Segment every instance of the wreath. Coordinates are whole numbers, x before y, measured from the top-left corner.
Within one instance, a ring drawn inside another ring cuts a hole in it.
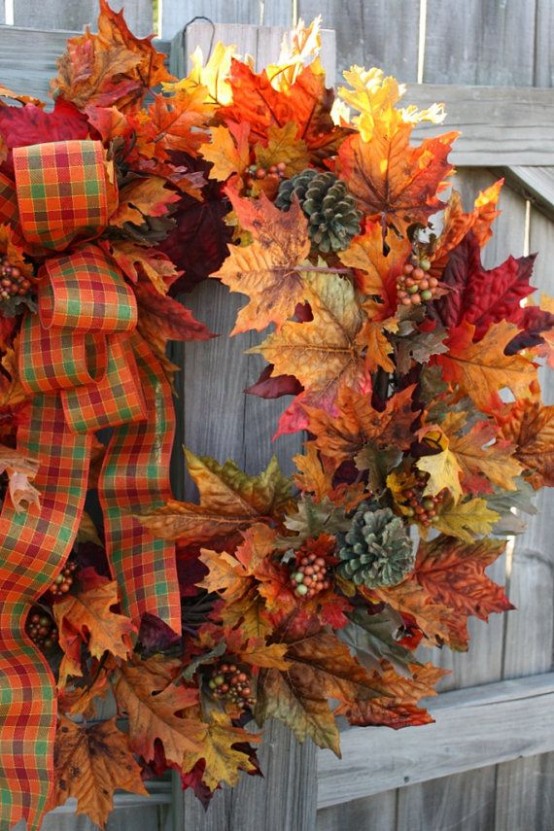
[[[533,257],[511,258],[490,271],[481,265],[480,250],[492,234],[501,181],[479,194],[468,213],[454,189],[444,202],[454,132],[411,143],[413,126],[445,116],[440,105],[424,111],[397,105],[404,89],[380,71],[352,67],[337,95],[325,87],[317,23],[294,30],[278,63],[258,72],[229,47],[217,45],[206,64],[195,53],[191,73],[181,81],[170,75],[150,39],[137,39],[103,0],[97,31],[70,39],[52,86],[54,107],[2,88],[0,195],[0,438],[3,558],[0,568],[0,735],[2,828],[24,818],[36,829],[45,811],[72,796],[96,824],[104,826],[117,788],[145,794],[143,780],[173,768],[204,802],[223,783],[234,786],[242,772],[258,774],[256,725],[279,718],[302,740],[339,752],[338,715],[355,725],[410,726],[433,720],[418,701],[432,694],[444,671],[417,658],[418,644],[468,649],[467,619],[511,609],[507,596],[484,572],[520,530],[536,489],[553,484],[553,407],[542,405],[536,371],[551,355],[554,314],[530,301]],[[167,341],[213,337],[174,296],[208,277],[248,297],[232,333],[270,331],[251,351],[263,355],[268,367],[247,393],[267,398],[290,396],[276,433],[306,432],[292,481],[282,474],[274,458],[258,476],[186,450],[187,469],[199,492],[197,504],[171,498],[169,468],[174,430],[172,379],[176,369],[166,356]],[[117,715],[101,719],[97,704],[110,693]]]

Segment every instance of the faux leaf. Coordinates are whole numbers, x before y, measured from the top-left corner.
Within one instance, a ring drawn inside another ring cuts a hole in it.
[[[185,89],[177,90],[171,95],[156,94],[154,100],[148,109],[148,118],[137,141],[137,148],[144,157],[164,161],[169,158],[170,150],[196,154],[201,146],[208,139],[207,126],[211,113],[209,105],[205,101],[205,92],[201,87],[191,91]]]
[[[355,270],[356,286],[363,294],[380,297],[383,303],[383,316],[389,315],[395,311],[397,304],[397,281],[410,254],[411,248],[408,238],[390,235],[387,241],[387,250],[383,250],[382,225],[378,222],[366,223],[365,233],[353,239],[348,249],[339,253],[339,257],[343,264]]]
[[[189,770],[202,758],[205,762],[205,768],[202,781],[212,791],[224,782],[231,786],[235,786],[238,782],[241,771],[254,773],[259,769],[250,759],[251,748],[246,743],[259,741],[260,737],[248,732],[241,727],[234,726],[229,717],[224,713],[213,710],[210,714],[209,721],[203,725],[202,744],[202,752],[190,753],[185,752],[183,763],[184,770]]]
[[[529,386],[535,375],[535,368],[532,363],[522,356],[505,356],[504,351],[505,347],[517,331],[517,326],[503,321],[489,330],[479,343],[473,343],[474,327],[470,324],[464,324],[453,331],[449,339],[449,353],[437,356],[432,359],[442,367],[445,379],[460,384],[465,393],[470,396],[479,409],[485,411],[499,404],[499,391],[507,388],[517,396],[525,397],[529,392]]]
[[[262,194],[258,200],[241,199],[230,187],[227,192],[231,200],[241,226],[252,233],[254,242],[246,247],[234,246],[230,248],[229,256],[220,270],[211,276],[218,278],[233,291],[249,295],[250,301],[238,314],[236,324],[231,334],[252,330],[263,330],[271,321],[280,325],[293,315],[297,304],[305,299],[305,288],[297,268],[309,254],[310,246],[307,231],[307,221],[298,203],[294,204],[288,212],[280,211]]]
[[[487,506],[485,499],[475,498],[456,503],[452,501],[448,502],[439,512],[433,526],[443,533],[471,544],[478,537],[491,535],[499,518],[499,514]]]
[[[74,595],[67,595],[54,604],[53,610],[59,633],[59,644],[66,653],[60,671],[60,685],[63,685],[68,674],[81,675],[79,656],[81,644],[85,642],[92,657],[101,658],[107,650],[116,657],[127,658],[131,648],[130,636],[134,630],[132,623],[126,616],[112,611],[112,607],[119,603],[117,582],[107,581]]]
[[[185,454],[188,470],[200,493],[200,505],[169,500],[165,506],[150,514],[139,517],[140,521],[155,535],[164,539],[178,540],[182,543],[205,543],[218,538],[229,536],[265,518],[279,518],[290,504],[289,481],[281,474],[275,457],[270,461],[266,470],[257,476],[247,476],[230,460],[222,465],[207,457],[200,457],[187,450]]]
[[[204,725],[200,722],[182,717],[186,711],[196,707],[198,700],[198,691],[173,682],[180,667],[180,662],[157,658],[141,661],[137,658],[121,666],[114,690],[120,712],[129,718],[129,742],[133,751],[142,755],[146,761],[154,760],[156,755],[155,745],[157,740],[162,741],[165,759],[180,767],[186,754],[203,754]]]
[[[165,295],[168,289],[177,278],[179,273],[170,259],[156,248],[145,247],[129,241],[115,240],[104,245],[124,273],[133,283],[137,283],[141,277],[146,277],[161,295]]]
[[[334,274],[310,273],[304,277],[305,286],[310,290],[309,300],[314,320],[304,323],[286,322],[278,332],[271,335],[259,346],[247,351],[262,354],[275,368],[274,375],[293,374],[308,392],[316,396],[325,409],[332,409],[340,386],[359,387],[364,377],[363,359],[354,342],[362,324],[360,311],[354,300],[354,291],[350,282]]]
[[[215,126],[211,128],[211,142],[203,145],[199,148],[200,154],[213,165],[209,176],[219,181],[225,181],[233,174],[242,175],[250,163],[250,149],[248,139],[250,131],[250,124],[246,121],[239,124],[230,122],[228,127],[222,126]]]
[[[129,748],[128,737],[117,728],[115,718],[96,724],[81,726],[62,716],[57,732],[54,752],[56,804],[63,805],[69,797],[77,799],[76,814],[86,814],[91,821],[103,829],[113,808],[113,797],[116,790],[121,789],[145,796],[149,795],[141,780],[141,770]]]
[[[144,216],[165,216],[170,210],[171,204],[179,201],[179,195],[165,187],[165,182],[161,177],[151,176],[147,178],[139,178],[132,180],[119,190],[119,206],[116,212],[110,218],[110,224],[121,229],[127,221],[140,226],[144,220]]]
[[[527,476],[533,487],[554,486],[554,405],[544,406],[537,402],[531,401],[521,401],[509,408],[509,416],[502,421],[502,432],[505,437],[516,444],[516,457],[528,472]]]
[[[348,189],[357,200],[359,207],[369,219],[380,220],[402,232],[412,223],[427,224],[428,218],[444,204],[435,195],[442,189],[445,178],[453,171],[446,159],[457,134],[453,133],[425,140],[417,147],[411,147],[409,143],[412,126],[401,121],[391,130],[387,122],[379,123],[374,129],[371,141],[366,143],[360,135],[351,136],[344,141],[339,151],[340,176],[348,183]]]
[[[271,125],[268,130],[268,144],[257,144],[255,148],[256,163],[267,170],[273,165],[281,163],[285,164],[284,172],[287,177],[291,177],[307,168],[309,163],[309,156],[305,141],[297,136],[297,125],[295,121],[291,121],[281,126]]]

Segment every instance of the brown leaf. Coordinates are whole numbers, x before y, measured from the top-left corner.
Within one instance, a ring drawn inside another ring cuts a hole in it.
[[[147,797],[148,793],[141,780],[141,770],[129,749],[128,736],[117,728],[115,718],[96,724],[81,726],[62,716],[58,728],[54,753],[55,775],[55,799],[57,805],[63,805],[70,796],[77,799],[77,814],[86,814],[94,824],[104,828],[113,807],[113,794],[118,788]]]

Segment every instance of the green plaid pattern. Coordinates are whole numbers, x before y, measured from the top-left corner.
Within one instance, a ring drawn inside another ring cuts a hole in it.
[[[76,432],[85,432],[147,419],[147,411],[133,352],[128,335],[112,336],[108,339],[108,366],[106,374],[99,383],[82,386],[62,392],[62,400],[66,420],[71,429]]]
[[[104,151],[101,143],[88,140],[69,140],[16,148],[12,151],[21,230],[27,241],[40,244],[50,249],[61,250],[76,239],[86,239],[96,237],[106,225],[109,217],[108,183],[104,161]]]
[[[134,330],[137,322],[137,306],[134,291],[127,284],[114,262],[97,246],[89,244],[68,254],[48,259],[41,271],[42,280],[39,290],[39,309],[41,322],[45,328],[56,327],[82,331],[121,332]]]
[[[18,433],[18,450],[41,461],[35,483],[41,493],[41,507],[31,506],[28,512],[16,514],[8,498],[4,503],[0,519],[0,534],[2,541],[2,556],[0,562],[0,768],[0,829],[6,831],[22,818],[27,819],[29,831],[38,829],[53,780],[53,749],[57,710],[54,680],[46,662],[24,631],[25,618],[33,601],[47,589],[59,574],[74,541],[83,508],[90,456],[91,437],[71,433],[66,424],[58,396],[39,396],[32,399],[30,424],[20,426]]]
[[[177,576],[174,544],[153,538],[132,515],[147,508],[156,507],[166,502],[170,494],[168,474],[175,426],[171,389],[160,365],[143,339],[135,332],[133,342],[139,374],[145,396],[148,420],[124,425],[115,430],[109,444],[99,482],[99,495],[106,524],[106,545],[110,561],[123,592],[125,610],[135,620],[139,620],[142,614],[149,613],[162,618],[176,633],[181,631],[180,595]]]

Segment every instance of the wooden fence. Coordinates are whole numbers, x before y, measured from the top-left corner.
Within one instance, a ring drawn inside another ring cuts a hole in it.
[[[136,797],[122,797],[108,831],[184,831],[315,831],[554,831],[554,552],[550,537],[554,507],[552,492],[544,491],[538,499],[539,515],[490,573],[499,582],[505,582],[517,612],[472,625],[473,641],[469,654],[433,653],[432,660],[453,671],[443,683],[443,693],[430,707],[437,724],[394,733],[385,728],[351,729],[343,734],[343,761],[308,746],[299,749],[279,725],[272,726],[262,752],[266,780],[246,777],[235,792],[218,792],[206,815],[188,794],[183,798],[170,783],[159,783],[149,809]],[[186,68],[186,56],[198,42],[209,43],[209,30],[203,24],[185,25],[199,14],[218,23],[216,36],[256,56],[260,63],[276,58],[281,33],[300,16],[307,20],[321,13],[328,29],[326,63],[339,71],[353,63],[379,66],[409,84],[407,101],[421,104],[443,99],[448,106],[447,128],[463,130],[452,160],[458,165],[457,185],[469,206],[474,194],[502,175],[507,179],[494,237],[484,252],[487,268],[508,257],[539,251],[533,284],[554,294],[554,4],[549,0],[316,0],[290,0],[288,4],[249,0],[162,0],[160,30],[162,41],[174,68]],[[231,458],[256,473],[275,450],[286,468],[295,449],[294,441],[281,439],[274,449],[262,440],[276,419],[278,405],[241,395],[243,388],[258,375],[254,358],[241,354],[253,342],[250,335],[234,339],[231,350],[226,340],[188,344],[179,357],[183,364],[184,439],[192,449],[221,459]],[[67,34],[52,29],[77,29],[96,20],[96,0],[0,0],[0,48],[0,83],[44,96]],[[238,300],[216,285],[202,286],[186,301],[213,330],[228,333]],[[130,26],[140,35],[152,30],[152,8],[149,0],[127,0],[123,3]],[[46,820],[43,831],[89,831],[91,825],[60,810]],[[544,379],[546,403],[554,403],[554,381]]]

